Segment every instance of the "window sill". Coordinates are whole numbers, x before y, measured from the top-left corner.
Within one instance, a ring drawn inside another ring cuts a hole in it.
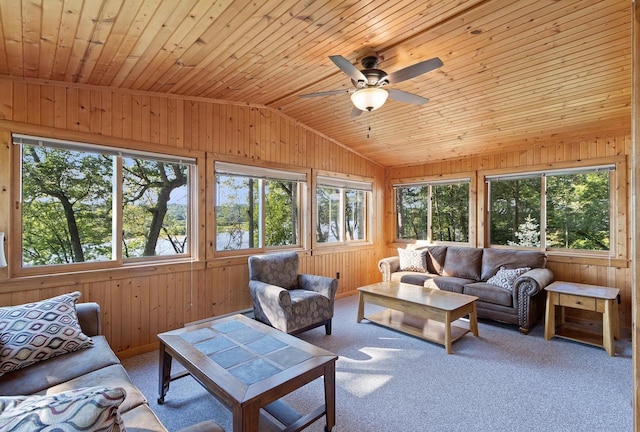
[[[93,282],[108,281],[133,277],[137,277],[204,269],[206,263],[188,260],[166,261],[156,261],[152,263],[144,263],[128,264],[114,268],[98,268],[84,269],[80,271],[65,271],[53,273],[47,273],[15,276],[3,281],[0,293],[40,289],[67,285],[72,286]]]

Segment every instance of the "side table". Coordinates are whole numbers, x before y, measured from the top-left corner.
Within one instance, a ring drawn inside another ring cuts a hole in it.
[[[569,282],[557,281],[546,286],[547,295],[544,334],[545,340],[549,340],[554,336],[560,337],[597,346],[604,348],[611,357],[615,355],[614,339],[620,339],[617,298],[620,290],[613,288]],[[598,312],[602,314],[603,319],[602,336],[585,331],[565,322],[564,307]],[[560,307],[559,320],[556,324],[556,306]]]

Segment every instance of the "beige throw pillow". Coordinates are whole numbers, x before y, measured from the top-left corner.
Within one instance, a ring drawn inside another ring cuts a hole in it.
[[[427,272],[427,250],[413,250],[398,248],[399,259],[400,267],[400,271]]]

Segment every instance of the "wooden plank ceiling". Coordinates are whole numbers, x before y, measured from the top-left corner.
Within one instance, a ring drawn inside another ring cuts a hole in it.
[[[631,131],[631,0],[359,0],[263,0],[259,1],[201,0],[0,0],[0,74],[259,104],[277,109],[384,166],[396,166],[542,144],[612,132]],[[437,55],[445,66],[392,87],[431,98],[429,104],[417,106],[390,100],[378,110],[352,118],[349,94],[302,100],[296,95],[328,90],[353,88],[350,80],[327,57],[339,53],[361,69],[359,60],[372,52],[383,58],[378,67],[389,73]]]

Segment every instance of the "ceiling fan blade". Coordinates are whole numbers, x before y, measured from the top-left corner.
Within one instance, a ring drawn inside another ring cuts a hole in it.
[[[362,81],[366,83],[367,79],[364,74],[360,71],[344,57],[339,55],[328,56],[338,68],[339,68],[353,80],[357,82]]]
[[[362,111],[356,107],[353,107],[351,114],[351,118],[353,118],[361,115],[363,111]]]
[[[421,96],[406,92],[398,90],[392,89],[388,89],[389,98],[401,102],[408,103],[418,105],[422,105],[427,103],[430,100]]]
[[[298,95],[298,97],[302,98],[306,98],[324,96],[328,96],[346,93],[348,93],[352,90],[344,89],[338,89],[340,90],[336,90],[324,91],[315,93]]]
[[[408,80],[425,73],[429,72],[442,66],[443,62],[437,57],[421,62],[415,64],[391,73],[379,80],[380,83],[386,80],[391,84],[395,84],[403,81]]]

